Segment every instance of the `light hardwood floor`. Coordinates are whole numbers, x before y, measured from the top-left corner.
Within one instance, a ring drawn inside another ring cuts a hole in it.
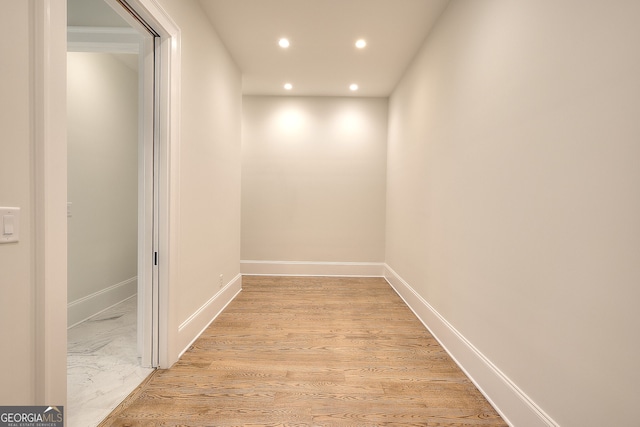
[[[245,276],[241,293],[171,369],[157,372],[105,420],[100,426],[456,426],[507,426],[500,417],[392,289],[383,278],[258,277]]]

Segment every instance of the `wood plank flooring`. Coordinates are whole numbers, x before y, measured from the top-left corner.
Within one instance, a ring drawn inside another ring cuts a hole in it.
[[[159,371],[129,397],[101,426],[458,426],[506,426],[506,424],[386,282],[378,278],[258,277],[245,275],[241,293],[225,310],[171,369]]]

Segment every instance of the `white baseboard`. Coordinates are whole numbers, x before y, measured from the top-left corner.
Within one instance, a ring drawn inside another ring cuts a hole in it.
[[[384,273],[384,263],[360,262],[316,262],[294,261],[263,261],[241,260],[241,274],[246,275],[296,276],[348,276],[371,277],[382,277]]]
[[[178,359],[182,355],[215,319],[234,298],[240,293],[242,286],[242,276],[239,274],[234,278],[216,294],[199,309],[180,325],[178,329],[178,348],[182,349],[179,354]]]
[[[384,277],[437,340],[510,426],[543,427],[557,427],[558,425],[503,373],[477,349],[390,267],[385,265]]]
[[[68,329],[129,298],[137,294],[137,277],[134,277],[72,302],[67,305],[67,321]]]

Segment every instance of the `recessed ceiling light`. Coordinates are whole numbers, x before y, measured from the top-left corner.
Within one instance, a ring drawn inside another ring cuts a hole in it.
[[[291,83],[286,83],[284,86],[285,89],[288,90],[292,90],[293,86]]]
[[[365,40],[364,39],[360,39],[356,41],[355,46],[360,49],[365,48],[367,44]]]
[[[290,44],[289,40],[285,38],[281,38],[278,43],[280,47],[284,48],[288,48],[290,45]]]
[[[355,84],[351,84],[349,87],[351,91],[357,91],[359,87],[358,85],[354,83]]]

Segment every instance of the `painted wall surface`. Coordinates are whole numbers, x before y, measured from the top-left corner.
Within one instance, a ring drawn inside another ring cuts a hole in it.
[[[640,2],[619,0],[608,2],[555,1],[453,1],[448,7],[390,99],[387,198],[387,263],[447,320],[540,407],[562,426],[636,425],[635,405],[640,401],[639,341],[640,259],[640,52],[635,41],[640,40]]]
[[[242,226],[242,260],[349,262],[383,262],[384,255],[387,100],[376,98],[260,97],[245,96],[243,101]]]
[[[0,354],[0,401],[3,405],[66,404],[66,219],[63,212],[66,199],[66,159],[65,86],[66,2],[62,0],[17,2],[9,0],[0,0],[0,24],[11,36],[0,41],[0,178],[0,205],[22,207],[20,242],[0,246],[0,340],[3,350]]]
[[[161,4],[181,30],[181,101],[180,170],[180,214],[179,283],[171,290],[175,297],[177,325],[170,325],[176,328],[191,316],[220,290],[219,281],[222,273],[224,285],[239,274],[240,240],[240,178],[241,156],[240,140],[241,122],[241,73],[197,2],[190,0],[160,0]]]
[[[105,53],[70,52],[68,58],[67,112],[68,117],[68,199],[71,204],[71,216],[68,220],[68,300],[72,302],[133,278],[137,276],[138,117],[138,73],[111,54]]]
[[[20,2],[0,0],[0,24],[13,36],[0,42],[0,65],[3,77],[0,81],[0,149],[0,204],[16,205],[23,208],[22,241],[16,245],[0,246],[0,323],[13,326],[0,328],[0,341],[11,344],[12,351],[0,352],[0,401],[4,404],[64,404],[66,393],[66,279],[66,226],[65,209],[66,199],[66,94],[65,79],[66,1],[51,0],[51,11],[42,11],[38,1]],[[241,88],[240,73],[195,1],[161,0],[162,4],[182,30],[182,128],[180,156],[181,216],[180,283],[174,284],[176,318],[182,321],[193,313],[218,290],[217,275],[212,287],[211,272],[221,272],[229,280],[239,273],[240,236],[240,162]],[[51,46],[50,73],[35,76],[50,81],[44,107],[53,107],[44,116],[54,121],[48,123],[44,164],[34,164],[31,142],[35,131],[30,101],[34,89],[31,80],[35,64],[32,59],[32,10],[41,11],[44,18],[51,18],[47,25],[38,24]],[[33,235],[30,225],[36,216],[30,201],[39,194],[44,198],[45,220],[54,220],[38,236]],[[47,187],[39,193],[32,187],[39,176]],[[37,262],[34,253],[41,250],[45,257]],[[42,281],[34,279],[36,267],[42,274]],[[39,282],[47,286],[35,295]],[[176,335],[179,323],[169,325]],[[35,239],[40,250],[30,245]]]
[[[1,0],[0,26],[12,36],[0,39],[0,118],[0,206],[21,207],[20,242],[0,245],[0,340],[3,349],[0,353],[0,399],[1,405],[24,405],[34,402],[34,363],[35,295],[33,285],[32,232],[31,219],[33,214],[32,199],[31,153],[30,78],[30,40],[29,3]]]

